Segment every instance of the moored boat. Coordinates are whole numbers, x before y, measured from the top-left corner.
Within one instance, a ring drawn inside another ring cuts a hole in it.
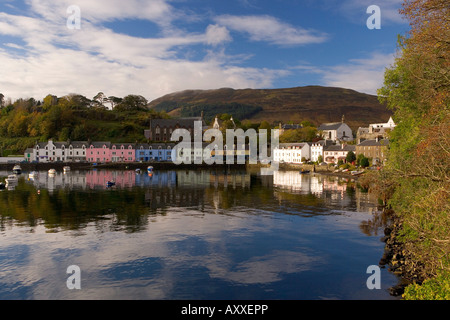
[[[115,182],[113,181],[107,181],[106,185],[107,187],[111,187],[115,185]]]
[[[13,168],[13,172],[16,174],[21,174],[22,170],[20,166],[21,165],[15,165]]]
[[[363,170],[359,171],[355,170],[353,171],[351,171],[351,175],[356,176],[361,174],[365,172]]]
[[[70,166],[64,166],[63,169],[64,172],[66,173],[70,171],[71,170]]]
[[[150,173],[154,172],[153,171],[153,166],[148,166],[147,168],[147,172]]]
[[[56,170],[52,168],[53,169],[49,169],[48,172],[51,176],[52,175],[56,174]]]

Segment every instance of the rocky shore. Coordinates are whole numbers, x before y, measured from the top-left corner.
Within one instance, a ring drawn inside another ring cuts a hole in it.
[[[400,231],[402,228],[402,223],[400,218],[396,216],[392,210],[386,209],[385,213],[390,216],[392,222],[384,228],[384,235],[381,239],[385,244],[385,249],[382,257],[379,262],[380,267],[387,267],[389,271],[401,278],[401,281],[395,286],[390,288],[390,294],[394,296],[400,296],[404,293],[405,287],[413,282],[420,283],[424,280],[419,277],[420,273],[418,269],[420,265],[408,255],[403,242],[399,239]]]

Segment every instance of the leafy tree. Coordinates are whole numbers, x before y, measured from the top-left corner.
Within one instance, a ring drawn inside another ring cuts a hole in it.
[[[399,37],[399,50],[393,66],[385,71],[384,86],[377,91],[381,101],[394,111],[394,119],[398,126],[390,133],[390,146],[388,162],[384,170],[385,184],[395,186],[389,203],[402,221],[403,242],[417,278],[424,279],[446,273],[444,285],[449,283],[450,266],[448,246],[450,239],[449,195],[450,191],[450,151],[448,141],[450,141],[450,47],[450,7],[447,0],[406,0],[400,12],[409,20],[411,29],[406,35]]]
[[[144,110],[148,104],[148,103],[147,99],[142,96],[138,95],[126,95],[120,103],[116,105],[115,110],[116,111],[137,111]]]
[[[349,151],[347,154],[346,159],[347,163],[351,163],[356,160],[356,156],[354,152],[353,151]]]

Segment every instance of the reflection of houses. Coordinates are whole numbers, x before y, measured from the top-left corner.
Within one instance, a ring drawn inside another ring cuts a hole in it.
[[[300,190],[304,192],[311,192],[310,183],[310,179],[296,171],[274,171],[273,178],[273,185],[276,186],[286,188],[292,190]]]
[[[224,174],[220,174],[212,172],[210,175],[210,185],[216,188],[220,186],[227,188],[229,187],[234,189],[238,187],[242,188],[246,188],[250,187],[251,183],[251,178],[250,174],[246,172],[240,173]]]
[[[131,187],[135,185],[135,175],[136,175],[134,171],[120,171],[100,170],[98,171],[96,170],[86,172],[86,183],[87,187],[91,188],[95,188],[99,187],[101,188],[105,188],[108,181],[115,181],[115,186],[120,187]]]
[[[318,129],[319,132],[322,132],[322,138],[324,139],[336,141],[353,141],[353,136],[351,128],[346,124],[344,122],[344,115],[341,122],[330,123],[326,123],[319,126]]]
[[[372,164],[383,164],[386,160],[389,143],[389,139],[381,139],[377,138],[373,140],[363,140],[360,144],[356,145],[356,154],[363,154],[367,158],[372,159]]]
[[[388,138],[388,133],[394,129],[396,125],[393,120],[391,116],[388,121],[389,122],[383,123],[370,124],[369,127],[362,127],[358,128],[357,135],[357,143],[360,143],[365,140],[370,140]]]
[[[150,174],[135,174],[135,185],[141,187],[159,187],[157,188],[164,187],[172,187],[176,186],[177,179],[177,175],[175,171],[155,171]]]
[[[349,145],[344,144],[340,145],[332,145],[327,147],[324,151],[324,161],[328,163],[332,163],[337,164],[340,159],[343,163],[345,163],[348,152],[352,151],[354,154],[356,149],[354,145]]]
[[[275,162],[295,163],[299,164],[305,161],[310,159],[310,145],[307,143],[280,143],[278,147],[274,149],[274,156],[273,158]]]

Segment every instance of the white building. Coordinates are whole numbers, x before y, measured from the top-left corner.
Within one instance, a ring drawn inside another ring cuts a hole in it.
[[[326,140],[332,140],[336,142],[341,141],[353,141],[353,134],[351,129],[348,125],[344,123],[344,116],[341,122],[330,123],[326,123],[319,126],[318,129],[319,132],[322,132],[322,138]]]
[[[391,116],[388,121],[389,122],[384,123],[370,124],[369,127],[369,133],[373,133],[379,131],[383,132],[387,130],[387,129],[391,130],[395,128],[396,125],[393,120]]]
[[[41,163],[61,161],[66,162],[68,161],[73,162],[86,161],[86,149],[88,145],[86,141],[60,142],[53,142],[51,139],[47,142],[41,142],[37,143],[33,148],[28,148],[25,152],[25,158],[30,162],[36,161]]]
[[[319,156],[322,156],[322,162],[324,158],[324,152],[323,154],[324,148],[325,148],[332,145],[334,142],[331,140],[320,140],[316,142],[313,142],[311,145],[311,161],[316,162],[319,160]]]
[[[308,161],[311,159],[311,146],[307,143],[280,143],[278,147],[273,150],[274,154],[273,158],[274,162],[282,162],[295,164],[299,164],[303,163],[302,159]]]

